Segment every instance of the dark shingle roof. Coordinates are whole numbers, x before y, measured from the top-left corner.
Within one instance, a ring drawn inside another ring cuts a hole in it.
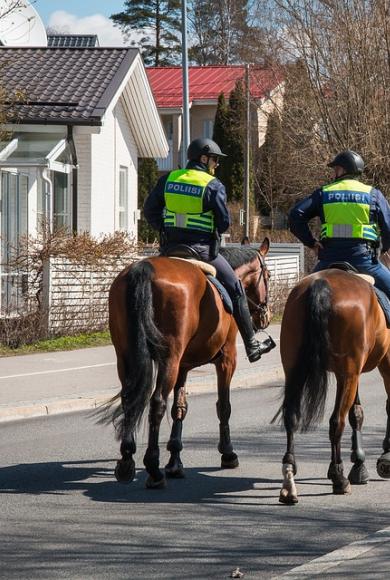
[[[26,92],[26,102],[19,104],[14,107],[12,120],[27,123],[74,124],[100,124],[105,111],[129,70],[130,66],[138,53],[138,49],[120,48],[5,48],[0,48],[0,68],[1,72],[0,83],[5,90],[11,93],[18,89]]]
[[[56,34],[54,35],[48,35],[47,38],[49,47],[55,47],[78,48],[84,48],[99,47],[98,35],[74,35]]]

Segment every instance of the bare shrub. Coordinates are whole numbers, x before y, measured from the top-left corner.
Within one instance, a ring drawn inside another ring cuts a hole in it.
[[[76,334],[80,332],[100,330],[107,326],[107,299],[109,288],[117,273],[128,264],[137,259],[140,248],[128,234],[121,232],[102,236],[99,240],[86,233],[71,235],[64,230],[59,230],[51,234],[46,227],[42,227],[40,235],[36,238],[28,237],[20,239],[18,248],[10,249],[10,260],[6,268],[13,273],[17,279],[24,280],[24,284],[15,287],[15,292],[20,298],[16,304],[4,305],[0,322],[0,340],[7,345],[16,346],[57,335]]]

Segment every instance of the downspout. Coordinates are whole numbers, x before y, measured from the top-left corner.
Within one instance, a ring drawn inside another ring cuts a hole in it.
[[[46,166],[40,169],[41,177],[45,185],[45,220],[46,218],[45,229],[46,237],[50,237],[53,230],[53,184],[50,178],[49,170]]]
[[[72,230],[75,235],[78,230],[78,167],[77,154],[73,134],[73,125],[68,125],[67,138],[71,155],[71,162],[73,166],[72,173]]]

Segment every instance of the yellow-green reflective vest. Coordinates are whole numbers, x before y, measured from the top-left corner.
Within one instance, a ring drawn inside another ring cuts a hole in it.
[[[165,202],[164,228],[174,227],[208,232],[212,233],[214,230],[214,216],[212,211],[203,212],[203,198],[205,190],[209,182],[216,178],[205,172],[194,169],[184,169],[174,171],[170,173],[166,182],[164,194]]]
[[[328,238],[358,238],[372,241],[376,241],[379,235],[378,226],[370,221],[370,205],[372,201],[371,187],[353,179],[344,179],[327,185],[322,188],[322,199],[324,215],[324,221],[321,231],[321,239]]]

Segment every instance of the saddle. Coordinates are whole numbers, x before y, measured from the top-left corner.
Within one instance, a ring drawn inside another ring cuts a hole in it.
[[[357,269],[348,262],[335,262],[328,267],[342,270],[358,276],[364,279],[372,285],[376,295],[378,302],[382,309],[386,320],[387,328],[390,328],[390,300],[388,296],[381,290],[374,285],[375,281],[373,277],[369,275],[359,273]]]
[[[233,306],[232,301],[225,287],[217,280],[215,267],[208,263],[201,260],[199,255],[194,248],[185,244],[178,244],[176,245],[165,249],[160,252],[163,256],[175,259],[184,260],[193,264],[202,270],[206,275],[210,283],[214,285],[220,296],[226,311],[231,315],[233,312]]]

